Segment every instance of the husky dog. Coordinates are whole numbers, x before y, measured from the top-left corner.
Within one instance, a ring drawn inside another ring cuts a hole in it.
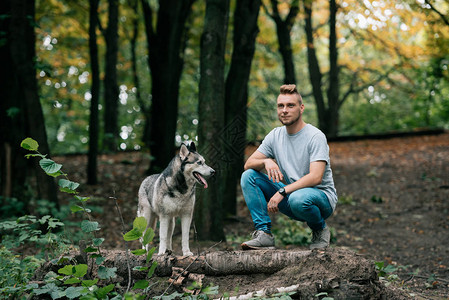
[[[192,142],[189,146],[182,144],[179,151],[179,154],[175,156],[164,171],[160,174],[155,174],[148,177],[141,183],[138,194],[139,201],[137,215],[145,217],[147,221],[147,228],[151,226],[154,230],[156,226],[156,218],[159,217],[160,223],[159,235],[160,239],[159,251],[159,255],[163,254],[168,250],[172,250],[172,237],[175,225],[175,217],[179,216],[181,218],[182,240],[182,251],[184,256],[194,255],[189,248],[189,233],[195,202],[195,187],[197,182],[205,188],[209,187],[205,178],[212,175],[216,172],[205,164],[205,160],[196,150],[195,144]]]

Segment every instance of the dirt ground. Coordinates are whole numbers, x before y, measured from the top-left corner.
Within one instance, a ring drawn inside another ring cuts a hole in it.
[[[336,259],[343,254],[349,257],[360,257],[371,263],[381,261],[396,268],[393,274],[399,276],[394,280],[387,280],[390,290],[401,290],[411,299],[449,299],[449,133],[436,135],[330,143],[331,163],[339,199],[336,211],[327,221],[333,235],[331,249],[316,255],[328,256]],[[125,249],[121,236],[121,223],[111,197],[116,196],[127,227],[131,224],[136,212],[137,190],[148,164],[148,155],[134,152],[109,156],[101,156],[99,160],[99,185],[91,186],[85,185],[86,156],[54,157],[56,161],[63,164],[63,169],[71,179],[83,183],[79,189],[81,195],[93,197],[90,203],[103,208],[103,212],[93,214],[102,226],[106,249]],[[292,285],[296,273],[311,278],[299,270],[291,269],[271,275],[259,274],[206,278],[206,282],[210,282],[220,286],[220,291],[227,291],[232,295],[243,294],[271,286],[275,287]],[[238,215],[225,224],[225,234],[248,236],[252,229],[252,223],[244,203],[239,202]],[[221,250],[238,250],[236,241],[227,241],[214,246],[208,251]],[[206,249],[213,246],[213,242],[201,242],[191,241],[191,249]],[[288,250],[306,250],[307,247],[287,246]],[[384,299],[398,298],[401,293],[393,294]],[[335,299],[346,299],[335,294]],[[375,280],[370,276],[364,280]]]

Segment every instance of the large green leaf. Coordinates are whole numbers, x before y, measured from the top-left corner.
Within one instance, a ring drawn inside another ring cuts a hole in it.
[[[37,151],[39,146],[38,142],[31,138],[26,138],[21,142],[20,146],[25,149],[31,151]]]
[[[140,280],[136,282],[133,288],[133,290],[138,289],[144,289],[148,287],[149,286],[149,282],[146,280]]]
[[[60,179],[58,182],[58,184],[60,188],[61,191],[71,193],[75,193],[75,190],[79,187],[79,183],[64,179]]]
[[[131,253],[138,256],[139,255],[143,255],[147,253],[148,252],[144,249],[135,249],[137,250],[132,250]]]
[[[82,294],[83,290],[85,290],[85,288],[83,287],[70,287],[66,289],[65,293],[67,298],[72,299],[79,298]]]
[[[150,243],[153,239],[155,235],[154,231],[150,226],[146,231],[144,235],[143,240],[142,242],[144,246]]]
[[[133,228],[138,230],[139,231],[143,233],[145,230],[147,226],[147,222],[145,218],[143,217],[137,217],[133,222]]]
[[[131,241],[139,239],[141,236],[142,238],[142,232],[138,230],[135,228],[134,228],[125,234],[124,235],[124,240],[127,241]]]
[[[95,231],[96,231],[100,230],[99,225],[99,223],[94,221],[83,220],[81,224],[81,228],[83,232],[88,233]]]
[[[116,276],[116,272],[117,268],[115,267],[111,268],[103,267],[105,266],[100,266],[98,270],[98,277],[101,279],[106,279],[115,278]]]
[[[88,268],[87,264],[78,264],[80,265],[75,265],[75,274],[74,272],[73,276],[80,278],[87,274],[87,270]]]
[[[115,285],[116,284],[111,284],[102,288],[99,288],[95,293],[98,299],[102,299],[106,298],[107,294],[111,292],[114,289]]]
[[[58,172],[62,167],[62,165],[57,163],[50,159],[44,158],[39,161],[39,163],[42,169],[48,174],[53,174]]]
[[[74,274],[75,270],[74,271],[73,265],[68,265],[64,266],[65,267],[59,269],[58,272],[60,274],[66,275],[70,275]]]

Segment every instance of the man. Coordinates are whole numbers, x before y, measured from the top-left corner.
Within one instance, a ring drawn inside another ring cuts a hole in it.
[[[334,211],[337,201],[337,196],[330,166],[329,149],[325,135],[317,128],[303,121],[302,116],[304,109],[304,105],[295,85],[282,85],[280,89],[280,94],[277,99],[277,111],[279,120],[284,126],[273,129],[265,138],[261,145],[248,159],[244,167],[245,171],[242,175],[241,180],[243,195],[251,214],[256,230],[253,234],[253,239],[242,244],[242,250],[257,249],[274,249],[274,238],[271,232],[271,220],[268,213],[280,212],[295,220],[305,222],[312,230],[313,234],[310,249],[325,248],[329,245],[330,233],[325,221]],[[264,169],[266,174],[262,173]]]

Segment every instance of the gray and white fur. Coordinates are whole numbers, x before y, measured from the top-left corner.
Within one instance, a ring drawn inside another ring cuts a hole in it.
[[[148,177],[141,183],[138,194],[138,209],[137,213],[138,217],[145,217],[147,221],[147,227],[155,229],[157,218],[159,218],[159,234],[160,242],[158,254],[163,254],[168,250],[172,251],[172,237],[175,225],[175,217],[181,217],[182,243],[182,251],[184,256],[188,256],[193,255],[189,247],[189,232],[195,204],[195,187],[197,182],[205,188],[209,187],[205,178],[212,175],[216,172],[205,164],[205,160],[196,150],[195,144],[192,142],[189,146],[182,144],[179,151],[179,154],[175,156],[164,171],[160,174],[155,174]]]

